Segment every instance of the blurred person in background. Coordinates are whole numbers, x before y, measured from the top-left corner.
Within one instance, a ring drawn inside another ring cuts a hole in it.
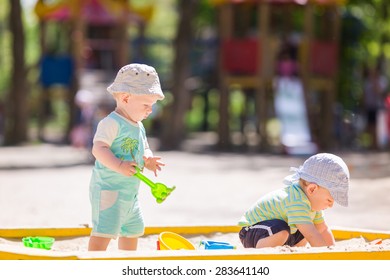
[[[374,68],[370,68],[366,67],[364,71],[364,87],[363,89],[364,93],[363,104],[366,117],[366,132],[369,136],[369,148],[376,150],[378,149],[377,124],[379,110],[384,107],[384,96],[388,85],[388,81],[386,77],[381,73],[381,69],[380,64]]]

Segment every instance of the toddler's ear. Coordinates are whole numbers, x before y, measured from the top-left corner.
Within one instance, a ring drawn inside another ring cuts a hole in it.
[[[318,185],[317,185],[313,183],[309,183],[309,185],[307,187],[307,192],[308,194],[312,194],[318,189]]]
[[[123,103],[128,103],[130,98],[130,95],[128,94],[122,94],[121,99]]]

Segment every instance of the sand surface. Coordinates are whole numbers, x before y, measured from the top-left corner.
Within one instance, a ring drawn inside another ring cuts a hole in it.
[[[273,248],[269,248],[259,249],[259,252],[266,253],[303,252],[324,252],[339,251],[343,252],[362,251],[390,251],[390,239],[380,240],[375,240],[375,242],[370,242],[361,237],[341,241],[337,241],[335,246],[314,248],[309,246],[305,247],[297,247],[281,246]],[[227,242],[237,247],[235,250],[248,250],[243,247],[237,237],[237,233],[215,233],[217,234],[205,235],[183,235],[186,239],[192,243],[197,250],[203,250],[204,246],[201,245],[201,241],[206,241],[211,240],[221,242]],[[89,237],[78,237],[76,238],[67,238],[65,239],[57,238],[52,247],[52,251],[70,252],[75,251],[87,251]],[[138,251],[156,251],[157,247],[158,235],[150,235],[139,238]],[[24,247],[21,241],[17,239],[6,239],[0,238],[0,245],[3,244]],[[107,251],[118,251],[116,241],[112,240],[109,245]]]

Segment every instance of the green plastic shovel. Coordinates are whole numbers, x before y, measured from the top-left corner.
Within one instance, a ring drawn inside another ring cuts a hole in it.
[[[171,189],[164,184],[159,182],[155,183],[153,182],[140,172],[139,168],[136,168],[136,172],[137,171],[134,175],[150,187],[152,195],[156,198],[156,202],[158,203],[162,203],[170,194],[176,187],[174,185]]]

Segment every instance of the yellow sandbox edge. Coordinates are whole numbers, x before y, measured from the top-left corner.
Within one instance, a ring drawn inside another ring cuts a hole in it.
[[[291,252],[269,253],[256,249],[236,250],[185,250],[145,251],[125,252],[127,251],[101,252],[93,252],[77,251],[67,252],[51,251],[7,245],[0,245],[0,260],[94,260],[390,260],[390,251],[359,251],[343,252],[339,251],[313,252]]]

